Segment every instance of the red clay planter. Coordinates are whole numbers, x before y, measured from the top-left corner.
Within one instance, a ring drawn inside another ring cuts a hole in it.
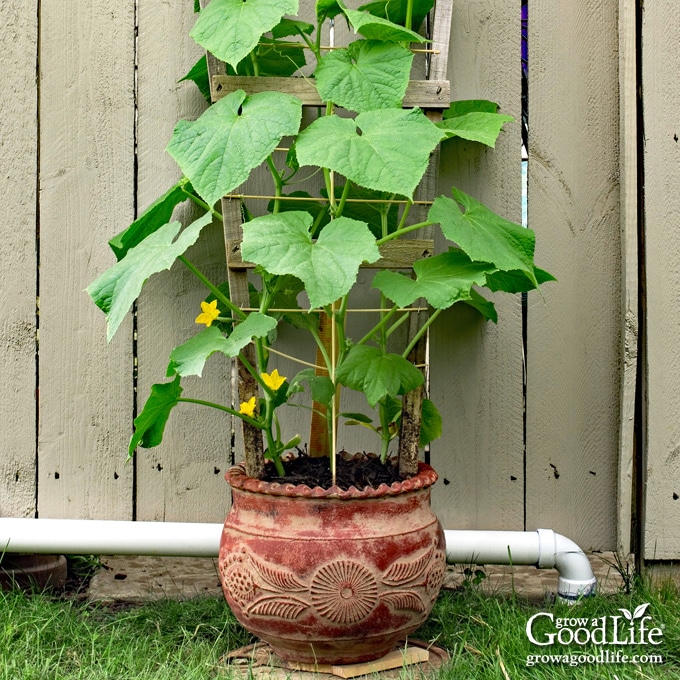
[[[430,488],[438,477],[431,467],[421,462],[418,474],[409,480],[362,491],[314,488],[264,482],[246,476],[243,466],[232,467],[225,477],[233,489],[233,504],[225,522],[219,557],[220,576],[226,599],[242,625],[269,644],[281,658],[300,662],[345,664],[378,659],[425,621],[440,590],[445,568],[444,538],[442,529],[430,506]]]

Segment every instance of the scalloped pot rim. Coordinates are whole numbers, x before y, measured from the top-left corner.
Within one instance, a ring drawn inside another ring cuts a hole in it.
[[[343,490],[335,486],[325,489],[318,487],[311,488],[303,484],[297,485],[290,483],[267,482],[250,477],[245,473],[245,466],[241,463],[230,468],[225,475],[225,479],[233,489],[273,496],[320,498],[347,500],[377,498],[393,496],[430,487],[437,481],[438,475],[431,466],[420,461],[418,472],[414,477],[400,482],[395,482],[390,485],[383,483],[377,488],[366,487],[363,491],[353,486],[347,490]]]

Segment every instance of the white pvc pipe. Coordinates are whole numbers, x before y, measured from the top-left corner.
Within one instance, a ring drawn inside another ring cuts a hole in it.
[[[558,596],[561,600],[572,602],[581,597],[593,594],[596,589],[596,581],[588,558],[578,545],[569,539],[548,529],[539,529],[535,531],[524,532],[516,531],[483,531],[445,530],[447,562],[453,564],[533,565],[539,568],[555,568],[558,572]]]
[[[217,557],[222,530],[222,524],[92,520],[27,519],[0,518],[0,552],[59,554],[118,555],[147,555]]]
[[[0,552],[60,554],[127,555],[148,555],[217,557],[222,529],[222,524],[88,520],[0,518]],[[569,602],[595,592],[596,581],[587,557],[573,541],[548,529],[528,532],[506,531],[445,530],[447,563],[456,564],[478,564],[533,565],[539,568],[555,568],[558,572],[558,597]]]

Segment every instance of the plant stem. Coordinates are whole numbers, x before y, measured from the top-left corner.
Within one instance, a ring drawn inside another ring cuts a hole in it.
[[[178,258],[216,297],[221,302],[231,311],[239,317],[243,321],[248,315],[230,301],[228,297],[216,286],[192,263],[183,255],[179,255]]]
[[[406,220],[410,211],[411,207],[413,203],[411,199],[408,199],[408,201],[404,207],[403,213],[401,219],[397,228],[397,232],[399,232],[404,228]]]
[[[253,50],[250,54],[250,56],[253,68],[253,75],[256,77],[260,76],[259,75],[259,66],[255,52],[255,50]]]
[[[280,209],[280,202],[279,198],[282,194],[283,185],[280,173],[278,171],[274,163],[272,156],[270,154],[266,160],[271,173],[275,188],[275,195],[274,206],[272,214],[278,213]]]
[[[310,325],[309,329],[320,351],[326,365],[326,368],[329,375],[330,376],[332,372],[331,367],[331,362],[323,342],[318,333],[316,329]]]
[[[375,325],[367,334],[356,343],[358,345],[364,344],[370,340],[381,328],[383,326],[400,310],[395,306],[382,317],[378,324]],[[388,330],[387,337],[390,333]]]
[[[405,22],[405,28],[408,30],[412,30],[412,24],[413,10],[414,0],[407,0],[407,4]]]
[[[335,216],[337,217],[341,216],[349,193],[351,183],[346,178],[346,180],[340,200],[335,212]]]
[[[198,399],[179,397],[178,402],[192,403],[206,406],[220,410],[235,416],[256,427],[262,429],[262,426],[260,422],[233,409],[213,402]]]
[[[425,333],[429,327],[439,315],[442,311],[441,309],[437,309],[429,318],[423,325],[420,330],[416,333],[414,337],[402,354],[402,355],[406,359],[411,351],[415,346],[420,339]]]
[[[429,221],[425,221],[416,224],[410,225],[387,235],[376,241],[377,245],[379,246],[389,241],[397,239],[401,236],[419,229],[437,224],[437,222]]]
[[[184,186],[182,186],[181,189],[184,194],[197,205],[212,213],[214,217],[218,218],[221,221],[223,221],[223,215],[212,207],[210,206],[197,196],[190,192],[186,190]]]

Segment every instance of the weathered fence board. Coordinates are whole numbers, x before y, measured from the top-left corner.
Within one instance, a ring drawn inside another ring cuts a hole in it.
[[[164,150],[179,118],[196,119],[207,105],[193,82],[177,82],[204,53],[188,36],[194,21],[193,2],[169,3],[158,0],[140,0],[138,14],[138,175],[137,202],[140,212],[180,179],[181,173],[173,160]],[[213,409],[184,403],[175,409],[168,422],[163,443],[155,449],[139,449],[136,458],[136,517],[141,520],[194,521],[223,521],[230,494],[222,476],[231,462],[231,416]],[[141,410],[153,384],[164,382],[170,351],[200,330],[194,321],[208,292],[182,264],[176,264],[171,271],[158,274],[148,282],[138,303],[137,347],[138,375],[137,408]],[[220,354],[208,361],[202,379],[183,379],[184,396],[231,405],[230,381],[231,369],[227,359]],[[205,227],[211,237],[186,253],[216,285],[226,280],[226,260],[220,224]],[[190,205],[179,207],[175,216],[186,224],[195,215]]]
[[[431,460],[440,474],[440,481],[433,491],[433,503],[442,522],[447,528],[523,529],[522,321],[519,297],[498,301],[499,325],[485,324],[477,312],[456,306],[438,319],[431,335],[431,394],[445,420],[443,437],[432,444]],[[452,184],[471,194],[508,218],[518,221],[521,217],[520,114],[521,81],[520,74],[520,6],[483,0],[454,0],[448,67],[453,99],[489,99],[499,103],[502,112],[515,116],[516,120],[500,138],[494,151],[457,140],[444,144],[438,193],[448,192]]]
[[[646,437],[647,445],[646,515],[644,552],[647,559],[678,559],[680,555],[680,396],[680,354],[677,349],[680,326],[678,303],[680,291],[680,161],[680,90],[678,83],[680,56],[678,37],[680,33],[680,5],[673,0],[664,0],[656,3],[645,3],[642,39],[644,51],[642,85],[644,105],[644,157],[647,371],[646,389],[647,397]]]
[[[113,3],[102,0],[43,0],[41,4],[40,191],[40,290],[38,510],[41,517],[84,517],[118,519],[131,518],[132,467],[124,464],[124,454],[131,427],[132,399],[132,358],[131,325],[127,322],[107,348],[103,318],[84,292],[87,285],[116,260],[103,244],[132,216],[134,176],[134,1]]]
[[[585,548],[614,549],[616,540],[617,496],[618,420],[621,367],[621,286],[618,161],[618,0],[580,0],[570,3],[532,2],[529,9],[529,224],[538,234],[537,262],[556,276],[559,282],[545,287],[545,302],[535,295],[529,296],[527,363],[527,461],[526,520],[528,529],[546,525],[576,540]]]
[[[0,420],[3,424],[4,442],[0,463],[0,516],[34,516],[36,493],[35,485],[36,463],[35,435],[36,427],[35,391],[36,387],[36,281],[37,267],[35,246],[37,181],[37,96],[36,71],[38,35],[37,15],[37,0],[29,2],[0,4],[0,23],[3,33],[0,67],[4,94],[0,101],[0,119],[2,123],[2,136],[0,140],[0,185],[3,198],[3,233],[0,243],[0,383],[2,390],[0,401]]]
[[[639,186],[638,177],[637,48],[636,0],[619,0],[619,157],[621,228],[622,300],[622,327],[621,406],[619,422],[619,441],[617,549],[622,556],[628,556],[633,548],[632,513],[634,481],[633,459],[635,430],[635,414],[637,390],[639,322],[638,313],[638,288],[639,284],[638,265],[638,208]]]

